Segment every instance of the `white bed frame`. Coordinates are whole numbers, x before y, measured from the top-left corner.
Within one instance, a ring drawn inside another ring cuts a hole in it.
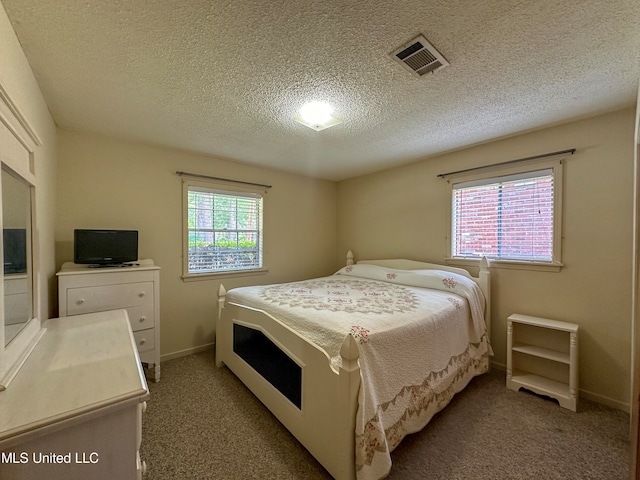
[[[342,364],[338,373],[332,369],[329,356],[322,349],[308,341],[265,311],[226,301],[226,290],[221,284],[218,299],[218,318],[216,326],[216,362],[218,366],[226,365],[331,474],[337,480],[355,480],[355,425],[360,377],[357,346],[353,336],[348,335],[341,348]],[[302,409],[296,406],[238,355],[233,351],[233,323],[260,331],[302,369]],[[371,260],[357,262],[399,269],[440,269],[460,274],[472,279],[478,283],[486,299],[485,316],[488,332],[490,327],[490,276],[489,265],[486,259],[481,260],[478,278],[473,277],[464,269],[403,259],[391,260]],[[350,251],[347,256],[347,265],[353,264],[353,256]]]

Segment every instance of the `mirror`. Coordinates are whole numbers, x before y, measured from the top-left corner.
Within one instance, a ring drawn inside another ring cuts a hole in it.
[[[4,308],[5,348],[17,336],[33,316],[32,307],[31,220],[31,187],[22,178],[3,165],[1,172],[2,216],[2,239],[4,267]]]

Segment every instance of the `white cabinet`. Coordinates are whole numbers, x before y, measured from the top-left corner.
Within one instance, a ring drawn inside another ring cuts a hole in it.
[[[139,480],[147,467],[139,455],[142,427],[142,414],[148,394],[148,390],[125,309],[49,320],[44,325],[44,333],[8,388],[0,394],[0,478],[16,480],[48,479],[53,480],[88,478],[98,480]]]
[[[514,314],[508,317],[507,328],[507,387],[513,390],[524,388],[541,395],[545,395],[556,399],[562,407],[576,411],[578,398],[578,325],[571,323],[519,314]]]
[[[79,265],[72,263],[65,263],[58,274],[59,302],[59,316],[64,317],[117,309],[126,309],[141,360],[154,380],[160,381],[160,326],[159,303],[159,267],[155,266],[152,260],[140,260],[137,265],[123,267],[91,268],[85,265]]]

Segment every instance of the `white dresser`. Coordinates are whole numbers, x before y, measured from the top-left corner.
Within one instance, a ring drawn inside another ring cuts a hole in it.
[[[125,310],[120,310],[48,320],[44,325],[44,333],[22,367],[6,390],[0,393],[0,478],[16,480],[46,479],[51,480],[87,479],[104,480],[140,480],[146,468],[139,455],[142,433],[142,414],[149,394]]]
[[[64,264],[58,274],[59,317],[67,317],[88,313],[118,309],[126,309],[128,314],[141,361],[154,381],[160,381],[160,346],[159,267],[151,260],[140,260],[137,265],[124,267],[91,268],[86,265],[80,265],[69,262]]]

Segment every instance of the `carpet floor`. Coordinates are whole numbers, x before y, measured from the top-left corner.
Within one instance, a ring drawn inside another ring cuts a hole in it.
[[[580,400],[577,414],[562,408],[554,401],[525,392],[513,392],[505,387],[504,372],[494,371],[477,378],[420,432],[406,437],[392,455],[393,465],[389,480],[414,479],[563,479],[623,480],[627,478],[630,450],[628,414],[590,401]],[[142,459],[146,461],[148,470],[144,480],[331,479],[330,475],[226,367],[217,368],[211,351],[162,362],[162,380],[158,383],[148,382],[151,394],[143,421]]]

